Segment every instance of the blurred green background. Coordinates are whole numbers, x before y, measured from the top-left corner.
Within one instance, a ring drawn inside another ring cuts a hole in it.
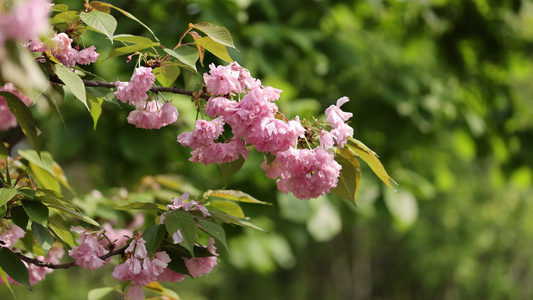
[[[174,46],[189,22],[205,21],[228,27],[239,50],[229,54],[265,84],[284,90],[278,106],[290,116],[297,114],[307,117],[320,114],[343,95],[352,99],[342,108],[355,114],[351,121],[356,137],[377,152],[393,179],[399,183],[397,193],[387,188],[365,165],[357,208],[333,196],[303,202],[277,192],[274,184],[258,166],[263,157],[253,154],[239,173],[229,180],[228,188],[240,189],[275,205],[271,207],[245,206],[245,212],[270,233],[227,227],[230,253],[224,253],[216,269],[206,278],[190,279],[178,284],[163,284],[187,299],[533,299],[533,199],[532,194],[533,136],[533,2],[514,0],[412,0],[408,1],[352,0],[348,1],[270,0],[183,1],[171,0],[120,0],[112,3],[130,12],[152,28],[164,45]],[[57,116],[43,117],[42,136],[44,147],[54,155],[80,193],[138,184],[143,175],[180,174],[199,190],[220,188],[225,184],[217,168],[188,163],[189,150],[175,142],[177,134],[192,127],[194,107],[187,98],[168,95],[180,102],[180,122],[157,132],[137,129],[125,122],[128,111],[107,103],[95,132],[91,118],[79,103],[68,96],[61,109],[67,129]],[[91,288],[116,285],[109,266],[103,271],[60,270],[51,274],[30,293],[17,287],[18,299],[83,299]],[[134,66],[121,57],[95,64],[92,70],[109,81],[129,79]],[[150,36],[146,29],[114,12],[119,22],[118,32]],[[100,34],[89,35],[85,43],[95,43],[104,58],[113,48]],[[81,10],[83,1],[56,1]],[[183,72],[193,82],[184,87],[196,90],[194,75]],[[208,54],[206,62],[221,63]]]

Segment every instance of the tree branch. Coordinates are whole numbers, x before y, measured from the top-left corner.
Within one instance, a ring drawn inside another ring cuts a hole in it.
[[[40,260],[28,257],[20,253],[16,252],[14,253],[22,260],[26,262],[40,267],[44,267],[52,269],[67,269],[76,266],[75,262],[73,262],[62,264],[56,264],[44,262]],[[113,251],[111,251],[104,255],[98,257],[101,259],[104,260],[113,256],[123,254],[127,246],[125,246],[121,248]]]

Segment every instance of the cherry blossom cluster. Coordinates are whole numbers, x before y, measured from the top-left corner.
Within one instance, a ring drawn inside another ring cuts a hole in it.
[[[7,13],[0,13],[0,49],[2,48],[6,40],[28,41],[30,39],[45,33],[50,26],[49,18],[48,17],[50,9],[53,5],[48,0],[29,0],[23,3],[17,2],[11,10]],[[2,60],[2,55],[0,52],[0,60]]]
[[[135,70],[129,82],[124,82],[118,81],[115,83],[117,90],[114,94],[117,99],[124,103],[129,103],[137,108],[129,113],[127,121],[139,128],[150,129],[159,129],[175,122],[179,115],[178,111],[175,106],[168,102],[163,104],[161,101],[149,99],[147,92],[153,87],[155,76],[150,67],[138,67]]]
[[[13,245],[20,239],[24,237],[25,231],[16,225],[12,225],[9,229],[5,230],[0,236],[0,240],[4,243],[1,247],[6,247],[14,251]],[[44,267],[37,266],[33,264],[29,264],[23,261],[29,272],[29,279],[31,286],[38,282],[44,280],[46,275],[52,272],[54,270]],[[64,254],[64,248],[60,245],[54,244],[48,251],[47,256],[40,256],[34,257],[41,261],[46,263],[59,264],[61,259]],[[18,282],[14,280],[10,277],[6,275],[8,280],[10,283],[19,284]],[[0,283],[4,283],[4,282],[0,277]]]
[[[316,130],[312,128],[304,128],[298,116],[290,121],[282,115],[274,102],[279,99],[281,90],[262,85],[260,80],[253,78],[248,70],[235,62],[225,66],[210,65],[210,72],[203,74],[207,89],[213,96],[207,102],[204,112],[214,120],[196,120],[194,131],[181,133],[177,139],[179,143],[192,149],[190,161],[207,164],[216,163],[220,164],[238,159],[240,154],[246,159],[248,152],[247,145],[253,146],[257,151],[275,155],[275,159],[261,164],[267,176],[277,180],[278,189],[284,193],[292,192],[295,196],[301,199],[315,198],[330,192],[337,185],[341,167],[335,160],[334,145],[342,148],[354,131],[346,122],[353,114],[341,111],[340,106],[348,101],[347,97],[340,98],[335,105],[330,106],[325,112],[329,127],[324,126],[318,130],[320,146],[314,148],[305,139],[307,130]],[[228,142],[220,141],[225,124],[230,125],[233,136]]]
[[[38,38],[33,38],[28,44],[28,49],[33,52],[44,52],[48,51],[63,64],[71,68],[77,64],[87,65],[96,62],[100,54],[95,51],[95,46],[91,46],[80,51],[72,47],[73,40],[65,33],[57,33],[50,39],[44,42],[43,42]]]

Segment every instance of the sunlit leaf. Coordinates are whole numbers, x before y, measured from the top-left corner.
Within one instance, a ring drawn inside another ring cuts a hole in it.
[[[48,205],[49,208],[53,208],[59,212],[63,212],[75,217],[92,225],[100,227],[100,224],[91,218],[80,213],[80,212],[70,209],[66,207],[53,205]]]
[[[120,286],[116,286],[114,287],[105,287],[93,289],[89,291],[87,296],[88,298],[88,300],[96,300],[107,299],[106,296],[112,292],[120,289]]]
[[[165,299],[174,300],[180,300],[180,298],[177,293],[173,291],[162,286],[159,282],[155,281],[147,285],[143,286],[143,288],[151,291],[161,295],[166,296]]]
[[[224,27],[204,22],[193,24],[193,27],[203,32],[215,42],[229,47],[235,48],[230,32]]]
[[[40,147],[38,138],[37,133],[37,128],[34,120],[28,107],[17,97],[11,93],[3,91],[0,91],[0,95],[6,100],[9,109],[12,114],[16,117],[17,121],[23,132],[28,138],[31,142],[38,154],[40,151]]]
[[[211,37],[203,37],[198,39],[197,38],[194,42],[194,43],[202,47],[210,52],[214,55],[227,62],[233,62],[233,59],[230,57],[228,52],[226,46],[223,45],[214,41]]]
[[[167,65],[162,67],[158,67],[154,69],[153,70],[154,75],[155,73],[156,78],[161,85],[165,87],[170,87],[178,77],[180,73],[180,69],[177,65],[171,64],[173,65]]]
[[[221,199],[237,201],[241,202],[261,204],[268,205],[273,205],[270,203],[261,201],[256,199],[250,195],[241,191],[235,190],[208,190],[208,191],[204,193],[204,198],[211,197],[221,198]]]
[[[132,35],[126,34],[121,34],[123,35],[118,35],[114,36],[114,40],[132,44],[143,44],[150,45],[150,47],[159,46],[160,44],[151,40],[148,38],[141,36]]]
[[[29,280],[29,273],[27,268],[21,260],[9,249],[5,247],[0,247],[0,268],[6,272],[11,278],[17,282],[26,286],[31,291],[31,286]]]
[[[73,72],[67,67],[62,64],[54,64],[54,70],[56,74],[59,78],[69,89],[72,93],[79,101],[83,103],[85,107],[89,110],[89,107],[87,103],[87,99],[86,95],[85,86],[82,81],[80,77]]]
[[[115,18],[110,14],[98,11],[91,11],[87,13],[82,11],[79,16],[84,23],[100,32],[104,34],[113,42],[113,35],[115,30],[117,26],[117,22]]]
[[[92,119],[93,119],[93,129],[96,130],[96,127],[100,116],[102,111],[101,106],[103,102],[103,100],[102,99],[97,97],[90,93],[87,93],[87,101]]]
[[[225,223],[232,224],[244,227],[247,227],[262,231],[266,231],[265,230],[250,222],[244,219],[243,219],[226,214],[220,213],[211,213],[211,216],[214,220]]]
[[[135,21],[147,29],[154,37],[158,42],[159,40],[148,26],[143,23],[130,13],[109,3],[97,1],[93,1],[89,3],[92,7],[96,7],[100,9],[97,10],[102,10],[99,8],[104,7],[110,7],[116,9],[127,17]]]
[[[175,58],[182,64],[189,69],[195,72],[197,71],[196,67],[196,63],[199,59],[199,55],[197,49],[191,47],[185,46],[183,46],[176,49],[166,49],[168,48],[163,49],[164,51],[170,55]]]
[[[361,180],[361,171],[359,163],[355,156],[354,152],[348,148],[338,148],[336,154],[335,159],[342,167],[338,181],[337,187],[330,190],[338,196],[355,204],[356,202],[357,192],[359,188]]]
[[[61,224],[61,223],[54,220],[49,220],[48,226],[60,239],[71,247],[75,246],[74,245],[74,241],[72,235],[72,233]]]
[[[7,188],[0,188],[0,206],[4,205],[6,203],[10,200],[17,194],[17,190],[15,188],[9,187],[5,187]]]
[[[237,203],[229,201],[220,201],[216,200],[214,201],[210,201],[209,204],[210,208],[212,206],[217,208],[223,212],[230,215],[240,218],[246,218],[242,209]]]
[[[8,148],[6,147],[2,141],[0,141],[0,158],[4,160],[5,162],[7,159],[7,157],[9,154]]]
[[[64,4],[54,4],[51,9],[51,11],[60,12],[64,12],[68,11],[68,5]]]
[[[353,138],[349,138],[348,142],[346,146],[354,152],[358,156],[365,161],[379,178],[391,188],[392,188],[391,183],[392,180],[388,174],[378,158],[377,154],[374,152],[361,142]]]
[[[53,190],[57,192],[61,192],[61,187],[59,181],[52,174],[48,172],[39,165],[38,165],[30,161],[29,165],[31,170],[31,174],[35,180],[39,188],[43,188]]]
[[[11,283],[8,281],[7,276],[7,275],[0,266],[0,278],[2,278],[4,284],[6,284],[6,285],[10,291],[13,297],[13,299],[17,300],[16,294],[14,292],[11,286]]]

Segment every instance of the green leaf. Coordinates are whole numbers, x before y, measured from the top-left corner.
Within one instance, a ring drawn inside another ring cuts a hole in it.
[[[227,200],[240,201],[238,202],[252,203],[268,205],[272,205],[271,203],[260,201],[256,199],[250,195],[241,191],[235,190],[207,190],[209,191],[205,192],[203,196],[204,198],[209,197],[215,197]]]
[[[168,296],[169,297],[164,297],[164,299],[171,299],[180,300],[180,298],[177,293],[173,291],[162,286],[159,282],[155,281],[153,282],[152,282],[147,285],[143,286],[144,289],[154,292],[160,295]]]
[[[56,74],[59,78],[69,89],[76,98],[83,103],[89,111],[89,107],[87,103],[87,99],[86,94],[85,87],[81,78],[73,72],[67,67],[62,64],[54,64],[54,70]]]
[[[115,18],[111,15],[103,12],[97,11],[91,11],[87,13],[82,11],[79,15],[83,22],[94,29],[104,34],[113,42],[113,35],[115,30],[117,26],[117,22]]]
[[[164,238],[166,233],[166,229],[164,225],[152,225],[145,230],[143,234],[143,238],[146,242],[145,247],[146,245],[147,252],[150,257],[152,257],[152,256],[160,245]]]
[[[19,283],[25,285],[31,292],[31,286],[29,280],[29,273],[27,267],[23,263],[17,256],[16,254],[9,249],[4,247],[0,247],[0,268],[6,272],[12,279]]]
[[[351,202],[355,205],[356,204],[357,192],[359,188],[361,180],[362,175],[359,163],[355,156],[354,152],[348,148],[338,148],[336,154],[335,159],[342,167],[338,181],[337,187],[330,189],[334,194],[342,198]]]
[[[1,206],[0,207],[0,219],[3,219],[7,212],[7,205],[5,204]]]
[[[39,155],[35,150],[31,149],[27,149],[25,150],[19,150],[18,153],[24,158],[30,162],[35,164],[39,166],[51,174],[53,174],[53,159],[50,153],[44,151]]]
[[[64,196],[57,192],[52,190],[38,188],[37,191],[38,192],[37,196],[37,200],[47,204],[52,205],[64,207],[71,209],[76,209],[70,201],[64,197]]]
[[[243,211],[241,207],[236,203],[229,201],[210,201],[208,206],[212,206],[217,208],[223,212],[230,215],[240,218],[245,218],[244,212]]]
[[[106,287],[93,289],[88,292],[88,300],[99,300],[103,299],[110,293],[116,290],[118,290],[121,288],[118,286],[114,286],[116,287]]]
[[[266,232],[267,231],[263,229],[248,221],[244,219],[238,218],[227,214],[219,213],[211,213],[211,217],[215,220],[221,222],[232,224],[244,227],[247,227]]]
[[[91,218],[80,213],[81,212],[75,211],[66,207],[53,205],[48,205],[49,208],[52,208],[60,212],[63,212],[71,215],[75,217],[92,225],[100,227],[100,224]]]
[[[190,47],[186,46],[182,46],[174,50],[165,48],[164,51],[176,59],[187,68],[195,72],[197,72],[196,65],[197,60],[198,62],[199,57],[198,50],[195,48]]]
[[[169,269],[173,271],[181,274],[190,275],[190,274],[187,267],[186,267],[184,259],[184,255],[180,253],[177,251],[173,251],[174,247],[165,246],[163,249],[169,256],[171,260],[171,261],[167,266]]]
[[[34,221],[34,224],[36,222],[44,226],[47,224],[49,215],[49,211],[48,207],[40,202],[36,201],[28,200],[24,200],[26,201],[22,201],[22,205],[29,218]]]
[[[233,59],[230,57],[228,52],[226,46],[223,45],[214,41],[211,37],[203,37],[198,39],[197,38],[194,42],[194,43],[202,47],[210,52],[214,55],[227,62],[233,62]]]
[[[126,205],[118,207],[115,207],[115,209],[120,210],[156,210],[158,209],[158,205],[156,203],[146,202],[133,202]]]
[[[10,283],[7,278],[7,274],[2,270],[4,269],[0,268],[0,277],[6,285],[10,291],[13,297],[13,299],[17,300],[16,294],[14,292],[12,288]]]
[[[167,231],[171,236],[178,230],[180,230],[184,239],[184,240],[181,244],[194,256],[193,248],[196,237],[196,223],[193,218],[189,213],[182,209],[169,211],[165,215],[165,224]]]
[[[8,154],[9,156],[9,151],[8,149],[2,141],[0,141],[0,158],[4,160],[5,162],[7,159]]]
[[[37,165],[32,162],[29,163],[29,164],[33,178],[34,178],[38,187],[53,190],[59,192],[61,191],[61,187],[59,181],[51,174],[42,168],[38,165]]]
[[[0,188],[0,206],[4,205],[5,204],[14,197],[17,193],[17,189],[11,187],[7,187],[5,188]]]
[[[224,27],[204,22],[193,24],[193,28],[197,29],[203,32],[215,42],[229,47],[235,48],[230,32]]]
[[[219,163],[219,167],[224,178],[226,182],[226,184],[229,179],[229,178],[239,171],[242,167],[245,161],[241,154],[237,160],[231,162],[220,164]]]
[[[201,229],[214,238],[224,246],[225,250],[229,252],[229,250],[227,246],[225,232],[223,228],[219,225],[213,222],[206,220],[199,219],[198,221],[201,227]]]
[[[49,230],[40,224],[36,222],[32,222],[31,227],[31,229],[35,238],[44,251],[47,252],[52,246],[55,240],[54,236],[49,232]]]
[[[127,34],[121,34],[123,35],[118,35],[114,36],[114,40],[132,44],[143,44],[150,45],[150,47],[159,46],[160,46],[160,43],[154,42],[148,38],[140,36],[131,35]]]
[[[54,4],[52,8],[51,7],[51,11],[58,12],[64,12],[68,11],[68,5],[64,4]]]
[[[34,200],[35,196],[37,192],[38,191],[25,187],[17,189],[17,193],[23,196],[27,200]]]
[[[23,132],[28,138],[31,142],[38,154],[40,151],[40,147],[38,138],[37,133],[37,128],[34,120],[28,107],[17,97],[11,93],[3,91],[1,91],[0,96],[4,97],[8,105],[10,112],[16,117],[17,121]]]
[[[103,7],[110,7],[116,9],[127,17],[137,22],[148,30],[154,37],[158,42],[160,40],[158,39],[150,28],[135,17],[130,13],[109,3],[97,1],[93,1],[89,3],[91,6],[96,7],[100,6]]]
[[[180,69],[177,65],[173,64],[153,69],[153,73],[155,74],[156,78],[161,85],[165,87],[170,87],[178,77],[180,73]]]
[[[362,158],[370,167],[377,176],[388,186],[392,188],[390,181],[393,181],[388,174],[378,158],[377,154],[374,152],[361,142],[355,139],[350,137],[346,146],[354,152],[358,156]]]
[[[90,93],[87,93],[87,100],[90,112],[90,114],[93,120],[93,125],[94,123],[93,129],[96,130],[97,123],[101,114],[102,111],[101,106],[103,102],[103,99],[97,97]]]
[[[26,231],[27,226],[29,219],[29,218],[24,209],[22,206],[18,206],[11,208],[11,218],[14,223],[18,226],[25,231]]]
[[[71,232],[65,228],[64,227],[61,223],[56,221],[57,220],[50,220],[48,225],[54,234],[71,247],[75,246],[74,245],[74,241]]]
[[[152,47],[152,46],[145,44],[135,44],[131,45],[122,47],[119,47],[115,49],[110,53],[106,59],[107,59],[123,55],[128,55],[144,49]]]

